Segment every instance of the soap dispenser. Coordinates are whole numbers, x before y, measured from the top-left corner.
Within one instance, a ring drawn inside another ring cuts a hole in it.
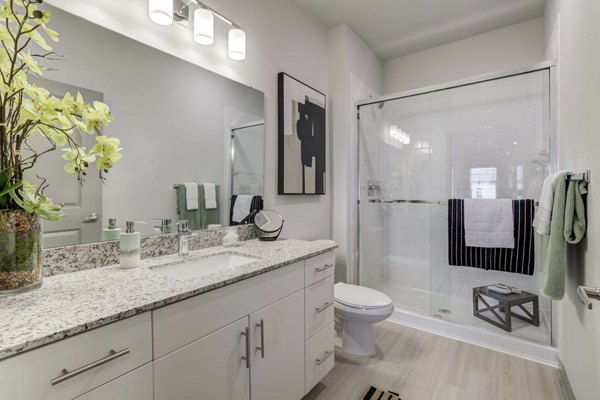
[[[109,218],[108,221],[108,227],[103,229],[102,231],[102,235],[101,237],[102,241],[117,240],[119,239],[121,232],[121,228],[117,228],[116,226],[116,222],[117,222],[116,218]]]
[[[120,268],[134,268],[140,266],[141,253],[140,244],[140,232],[135,232],[134,221],[126,221],[126,232],[120,234]]]

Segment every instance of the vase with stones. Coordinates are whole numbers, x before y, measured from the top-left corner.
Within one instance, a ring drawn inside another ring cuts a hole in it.
[[[53,51],[47,40],[58,42],[59,34],[49,27],[50,12],[43,9],[43,0],[0,1],[1,24],[0,69],[3,84],[0,90],[0,295],[13,294],[40,287],[42,280],[42,254],[41,220],[56,221],[65,217],[61,204],[53,202],[45,193],[52,182],[44,177],[46,171],[38,165],[39,158],[58,149],[65,162],[64,171],[77,177],[78,183],[83,183],[90,171],[104,181],[106,174],[121,158],[120,139],[103,135],[103,129],[114,119],[107,104],[96,101],[87,103],[80,93],[57,96],[40,86],[39,79],[52,61],[62,58]],[[95,137],[95,144],[85,146],[81,135],[89,135]],[[30,76],[37,79],[30,82]]]
[[[21,210],[0,210],[0,295],[14,294],[34,289],[42,285],[43,267],[42,233],[40,216]]]

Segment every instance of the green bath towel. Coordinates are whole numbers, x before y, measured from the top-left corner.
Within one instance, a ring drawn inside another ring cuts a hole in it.
[[[586,229],[585,210],[583,197],[587,192],[586,188],[587,182],[583,181],[566,181],[564,173],[558,179],[556,184],[549,237],[542,239],[548,242],[542,262],[542,292],[547,296],[555,300],[562,300],[565,290],[565,271],[566,265],[565,242],[572,244],[577,244],[584,238]]]
[[[217,208],[209,210],[205,209],[204,192],[204,187],[201,183],[198,186],[199,193],[198,198],[199,206],[198,210],[188,211],[186,205],[186,190],[185,185],[182,184],[176,187],[177,195],[177,212],[181,220],[188,220],[189,229],[196,230],[205,229],[210,224],[219,224],[219,185],[216,185],[216,196]]]

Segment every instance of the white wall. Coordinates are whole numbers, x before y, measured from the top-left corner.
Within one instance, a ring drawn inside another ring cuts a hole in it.
[[[151,46],[264,92],[266,97],[265,122],[265,206],[282,214],[285,220],[283,236],[307,239],[329,238],[331,230],[328,222],[331,209],[331,173],[327,175],[328,194],[323,196],[276,196],[277,170],[277,73],[284,71],[326,94],[329,88],[328,66],[327,30],[313,17],[306,14],[289,1],[271,0],[206,0],[205,3],[241,25],[247,33],[247,59],[241,63],[228,60],[226,53],[227,26],[216,20],[215,44],[210,47],[202,47],[193,42],[189,31],[176,25],[164,27],[152,23],[148,17],[148,0],[88,0],[84,2],[77,0],[50,0],[48,3]]]
[[[332,222],[332,237],[339,245],[336,255],[336,281],[353,281],[346,273],[347,260],[355,250],[353,246],[356,228],[355,223],[355,206],[357,197],[354,191],[356,164],[356,119],[354,102],[370,95],[375,96],[381,92],[381,61],[356,33],[344,24],[329,31],[328,40],[329,47],[330,99],[330,125],[333,185]]]
[[[383,63],[383,88],[385,94],[394,93],[496,71],[533,64],[544,60],[544,22],[542,18],[532,20],[499,29],[465,39],[390,60]]]
[[[549,0],[545,14],[547,29],[546,37],[549,53],[556,51],[558,55],[558,70],[559,168],[576,171],[592,170],[592,181],[595,172],[600,171],[600,159],[597,152],[600,147],[600,27],[597,20],[600,13],[600,2],[593,0]],[[588,232],[582,244],[568,247],[566,293],[564,299],[559,302],[558,337],[559,352],[575,395],[578,400],[588,400],[597,399],[600,392],[600,302],[594,301],[593,310],[586,310],[576,296],[576,285],[600,286],[600,250],[598,246],[600,239],[600,195],[591,183],[587,201]]]

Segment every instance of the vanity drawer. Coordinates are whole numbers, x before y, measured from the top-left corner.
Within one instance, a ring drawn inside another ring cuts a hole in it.
[[[334,323],[330,323],[311,339],[306,343],[305,354],[305,374],[306,384],[305,388],[307,394],[334,366]]]
[[[131,400],[148,400],[153,398],[153,367],[152,363],[148,363],[143,366],[116,379],[78,397],[73,400],[118,400],[122,399]]]
[[[305,262],[305,285],[306,287],[327,277],[334,275],[335,261],[335,255],[333,251],[304,260]]]
[[[329,277],[305,289],[305,340],[307,340],[316,334],[320,330],[334,320],[334,276]]]
[[[13,400],[29,400],[33,399],[56,400],[72,399],[145,364],[152,360],[151,323],[151,313],[144,313],[52,344],[0,361],[0,379],[1,397]],[[64,373],[64,368],[70,373]]]

